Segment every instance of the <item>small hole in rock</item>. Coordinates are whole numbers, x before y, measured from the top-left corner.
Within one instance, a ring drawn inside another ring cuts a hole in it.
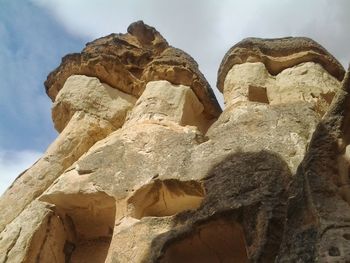
[[[331,247],[330,247],[328,251],[329,255],[333,257],[340,256],[340,252],[338,248],[333,246]]]
[[[267,95],[267,91],[265,87],[253,86],[249,86],[248,91],[248,100],[251,101],[264,103],[269,104],[268,96]]]
[[[350,234],[346,233],[347,234],[343,234],[343,238],[347,240],[350,240]]]

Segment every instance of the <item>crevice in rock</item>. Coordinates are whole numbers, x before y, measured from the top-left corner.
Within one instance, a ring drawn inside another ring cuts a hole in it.
[[[65,255],[65,262],[70,262],[70,261],[72,254],[74,251],[76,247],[77,246],[73,243],[67,240],[65,243],[63,251]]]
[[[18,232],[16,236],[11,243],[8,248],[6,252],[6,253],[3,263],[6,263],[8,259],[8,256],[12,249],[16,244],[18,239],[20,236],[22,229],[21,227],[20,227]]]
[[[202,224],[197,227],[188,235],[170,245],[166,250],[160,262],[163,263],[171,263],[180,262],[184,263],[197,262],[210,263],[233,262],[249,262],[247,254],[244,234],[242,226],[238,223],[231,220],[223,219],[219,218]]]
[[[89,169],[83,170],[85,169],[77,169],[78,174],[80,175],[84,175],[93,173],[94,171]]]
[[[186,210],[192,210],[196,209],[200,206],[205,194],[204,188],[201,183],[194,181],[182,181],[174,179],[164,180],[160,180],[156,179],[151,183],[144,186],[137,190],[127,201],[128,208],[128,212],[133,218],[140,219],[143,217],[152,216],[154,217],[171,216]]]
[[[40,257],[41,259],[41,255],[44,250],[43,249],[46,243],[51,229],[50,230],[51,226],[52,215],[50,215],[47,220],[46,228],[45,230],[45,234],[43,239],[42,244],[41,244],[38,252],[39,252],[36,257],[36,262],[39,263],[41,262]],[[53,252],[52,254],[54,254]]]
[[[339,248],[332,246],[331,246],[328,251],[329,255],[329,256],[333,257],[337,257],[341,255],[340,254]]]

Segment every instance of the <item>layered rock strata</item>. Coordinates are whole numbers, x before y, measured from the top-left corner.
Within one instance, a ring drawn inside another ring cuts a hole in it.
[[[333,76],[340,81],[343,79],[345,72],[341,64],[329,53],[320,45],[312,39],[304,37],[284,37],[286,38],[272,39],[248,38],[243,40],[232,47],[229,50],[224,57],[219,68],[217,86],[221,91],[223,88],[225,79],[228,72],[234,65],[252,62],[263,62],[266,68],[270,73],[271,75],[275,75],[286,69],[305,62],[314,62],[321,65],[324,68]]]
[[[302,38],[270,39],[247,39],[235,45],[224,58],[219,71],[218,82],[225,99],[225,108],[222,114],[207,82],[192,59],[183,52],[170,46],[155,29],[138,22],[130,26],[127,34],[115,34],[90,42],[81,53],[65,57],[61,65],[50,74],[45,85],[49,96],[54,100],[52,114],[55,126],[60,134],[43,158],[20,176],[0,199],[0,207],[4,212],[0,222],[0,262],[231,262],[348,262],[350,258],[349,132],[349,73],[344,77],[344,69],[326,50],[310,39]]]
[[[199,71],[197,63],[188,54],[181,50],[170,46],[164,38],[154,28],[144,24],[141,20],[129,26],[126,34],[112,34],[88,43],[81,53],[70,54],[64,57],[61,64],[57,69],[50,73],[45,83],[46,91],[49,96],[53,101],[69,76],[74,75],[84,75],[98,78],[102,82],[133,96],[138,97],[142,94],[146,84],[150,81],[155,80],[167,80],[174,84],[182,84],[191,87],[201,102],[205,107],[204,113],[209,120],[218,117],[221,112],[220,107],[207,81],[201,72]]]

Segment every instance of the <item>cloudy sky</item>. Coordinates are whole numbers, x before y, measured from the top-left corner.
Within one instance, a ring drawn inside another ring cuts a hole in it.
[[[35,162],[57,135],[53,128],[50,113],[51,102],[45,94],[43,83],[48,73],[59,65],[61,57],[68,53],[80,51],[88,41],[115,32],[125,32],[128,25],[133,21],[140,20],[157,28],[171,45],[183,49],[196,59],[220,100],[220,95],[216,90],[216,73],[221,60],[227,50],[235,43],[246,37],[252,36],[269,38],[288,36],[309,36],[329,50],[345,67],[350,60],[350,0],[310,0],[306,1],[284,0],[130,0],[0,0],[0,194],[5,190],[18,174]]]

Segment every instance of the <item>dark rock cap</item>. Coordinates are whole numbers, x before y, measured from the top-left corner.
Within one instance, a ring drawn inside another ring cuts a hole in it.
[[[204,106],[204,112],[208,118],[218,117],[221,112],[221,109],[214,95],[210,86],[205,78],[198,68],[198,66],[194,59],[183,51],[170,46],[162,36],[156,29],[145,24],[141,20],[131,24],[127,29],[128,33],[124,34],[111,34],[88,43],[81,53],[67,54],[62,60],[61,65],[49,74],[45,83],[46,91],[49,97],[54,101],[57,94],[64,84],[67,78],[72,75],[84,75],[98,78],[103,82],[126,93],[139,97],[142,93],[147,82],[154,80],[167,80],[174,84],[181,84],[190,86],[198,98]]]
[[[241,41],[229,49],[222,61],[218,73],[217,87],[223,92],[224,81],[229,70],[236,64],[241,64],[247,62],[260,62],[264,63],[267,69],[272,75],[276,75],[285,69],[304,62],[313,62],[318,63],[324,67],[330,74],[339,80],[343,79],[345,71],[341,64],[323,47],[312,39],[304,37],[287,37],[283,38],[270,39],[252,38],[247,38]]]

